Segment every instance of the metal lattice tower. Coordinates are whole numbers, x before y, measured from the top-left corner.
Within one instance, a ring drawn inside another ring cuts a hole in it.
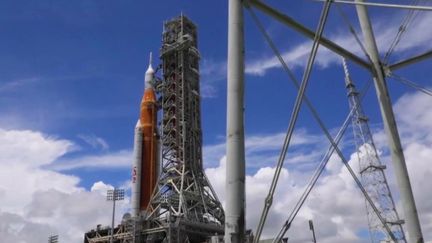
[[[406,242],[405,236],[402,227],[404,221],[400,219],[396,210],[394,201],[391,194],[384,171],[387,167],[382,164],[378,155],[372,136],[368,123],[368,119],[364,113],[359,98],[359,94],[356,90],[355,86],[349,74],[345,60],[343,60],[343,64],[345,75],[345,82],[348,94],[349,102],[351,109],[356,109],[352,117],[352,124],[355,143],[359,164],[359,173],[361,177],[361,181],[368,194],[372,199],[391,230],[399,242]],[[372,242],[376,243],[385,242],[391,242],[390,238],[370,205],[366,202],[366,208],[370,234]]]
[[[50,237],[49,235],[48,242],[49,243],[58,243],[59,241],[58,242],[59,236],[57,235],[51,235]]]
[[[156,226],[169,227],[166,231],[167,242],[176,242],[195,241],[200,238],[223,233],[224,211],[203,170],[202,153],[202,142],[199,75],[199,53],[197,49],[197,35],[196,26],[185,16],[181,16],[164,23],[163,41],[161,52],[162,65],[164,76],[161,88],[162,99],[161,103],[163,111],[161,145],[162,171],[159,179],[158,188],[152,198],[147,219]]]

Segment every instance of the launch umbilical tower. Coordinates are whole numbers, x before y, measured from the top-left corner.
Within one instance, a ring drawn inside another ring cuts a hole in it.
[[[361,177],[361,181],[365,189],[376,205],[381,215],[385,220],[392,232],[399,242],[406,242],[404,233],[402,227],[403,220],[400,220],[388,185],[384,171],[387,168],[382,163],[377,152],[368,123],[368,119],[364,113],[360,103],[359,94],[356,90],[355,86],[349,74],[346,62],[343,58],[343,64],[345,75],[345,81],[350,107],[355,110],[352,117],[352,123],[354,138],[359,164],[359,173]],[[390,238],[387,233],[370,204],[366,203],[366,207],[369,227],[370,236],[373,243],[388,242]]]
[[[163,113],[161,121],[162,125],[161,144],[162,169],[157,188],[154,193],[148,210],[147,221],[152,222],[149,232],[154,230],[164,232],[160,236],[164,237],[167,242],[185,242],[190,241],[197,242],[216,234],[223,234],[224,211],[203,170],[201,118],[200,107],[199,60],[200,56],[197,47],[197,35],[196,26],[185,16],[181,16],[166,22],[164,28],[161,55],[163,72],[163,80],[160,85],[161,97],[161,104]]]

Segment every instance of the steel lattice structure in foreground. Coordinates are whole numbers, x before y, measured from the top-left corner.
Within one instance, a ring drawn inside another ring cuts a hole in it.
[[[359,165],[359,172],[362,184],[369,195],[373,200],[379,211],[394,235],[399,242],[406,242],[405,235],[402,226],[404,221],[400,219],[395,207],[395,205],[384,171],[387,167],[382,164],[378,154],[376,148],[368,123],[368,119],[363,110],[359,96],[354,84],[349,74],[345,60],[343,58],[343,65],[345,73],[345,81],[350,108],[355,110],[351,118],[354,137]],[[371,239],[373,243],[386,242],[392,240],[389,236],[371,206],[366,202],[367,215]]]
[[[355,6],[363,37],[363,42],[354,34],[367,59],[363,58],[331,41],[324,36],[323,32],[330,9],[334,1],[330,0],[324,0],[323,7],[316,31],[311,30],[289,16],[272,7],[264,1],[256,0],[229,0],[228,31],[228,65],[227,94],[228,98],[227,107],[227,166],[226,199],[228,203],[226,211],[225,236],[225,242],[241,242],[244,238],[244,198],[245,190],[244,183],[245,171],[244,128],[243,124],[244,116],[241,111],[244,107],[244,30],[243,7],[249,10],[256,9],[313,40],[313,43],[306,67],[300,85],[272,43],[266,38],[282,65],[296,85],[298,93],[282,149],[268,194],[264,202],[264,206],[258,226],[254,242],[258,242],[271,206],[278,179],[297,119],[301,104],[306,103],[320,127],[336,152],[350,173],[383,226],[391,236],[393,241],[397,240],[374,202],[350,167],[347,160],[330,134],[315,110],[306,97],[305,93],[317,52],[319,46],[323,46],[335,53],[348,59],[368,71],[373,78],[392,159],[396,179],[398,184],[402,206],[404,210],[409,241],[419,243],[424,242],[419,219],[396,122],[386,81],[393,71],[425,59],[432,57],[432,52],[428,51],[417,56],[391,64],[380,57],[367,8],[368,3],[363,0],[348,1]],[[292,221],[323,169],[318,167],[317,173],[318,177],[314,175],[311,181],[311,187],[306,189],[302,197],[285,223],[274,242],[279,242],[291,226]],[[416,8],[406,5],[402,8],[430,11],[430,8]],[[391,7],[387,4],[381,4],[385,7]]]

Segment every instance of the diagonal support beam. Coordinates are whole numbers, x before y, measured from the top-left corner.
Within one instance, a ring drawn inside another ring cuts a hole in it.
[[[338,3],[354,5],[359,5],[375,7],[395,8],[400,9],[418,10],[423,11],[432,11],[432,7],[426,6],[405,5],[401,4],[389,4],[385,3],[369,2],[361,2],[342,0],[332,0],[333,2]],[[323,2],[327,0],[325,0],[316,0],[314,1]]]
[[[429,51],[405,60],[388,66],[388,67],[392,72],[403,67],[419,62],[429,58],[432,58],[432,50],[429,50]]]
[[[313,40],[315,36],[315,32],[296,21],[292,18],[284,14],[273,8],[258,0],[251,0],[246,3],[251,6],[272,17],[283,24],[287,25],[287,26],[292,28],[312,40]],[[324,37],[322,37],[319,44],[325,47],[339,55],[348,59],[366,69],[371,72],[371,65],[366,61],[356,55]]]

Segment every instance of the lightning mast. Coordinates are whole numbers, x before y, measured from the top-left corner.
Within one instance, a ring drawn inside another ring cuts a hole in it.
[[[356,90],[355,86],[349,74],[345,59],[343,59],[343,64],[345,75],[345,81],[349,102],[351,109],[357,107],[352,117],[352,124],[356,148],[359,164],[359,173],[361,177],[361,181],[365,189],[374,202],[385,221],[399,242],[406,242],[405,236],[403,230],[402,225],[404,221],[400,219],[396,210],[394,201],[391,194],[384,171],[387,167],[382,164],[378,155],[372,136],[368,123],[368,119],[364,113],[359,98],[359,94]],[[371,207],[369,203],[366,202],[367,215],[371,239],[373,243],[390,242],[390,238],[387,234],[382,224]]]

